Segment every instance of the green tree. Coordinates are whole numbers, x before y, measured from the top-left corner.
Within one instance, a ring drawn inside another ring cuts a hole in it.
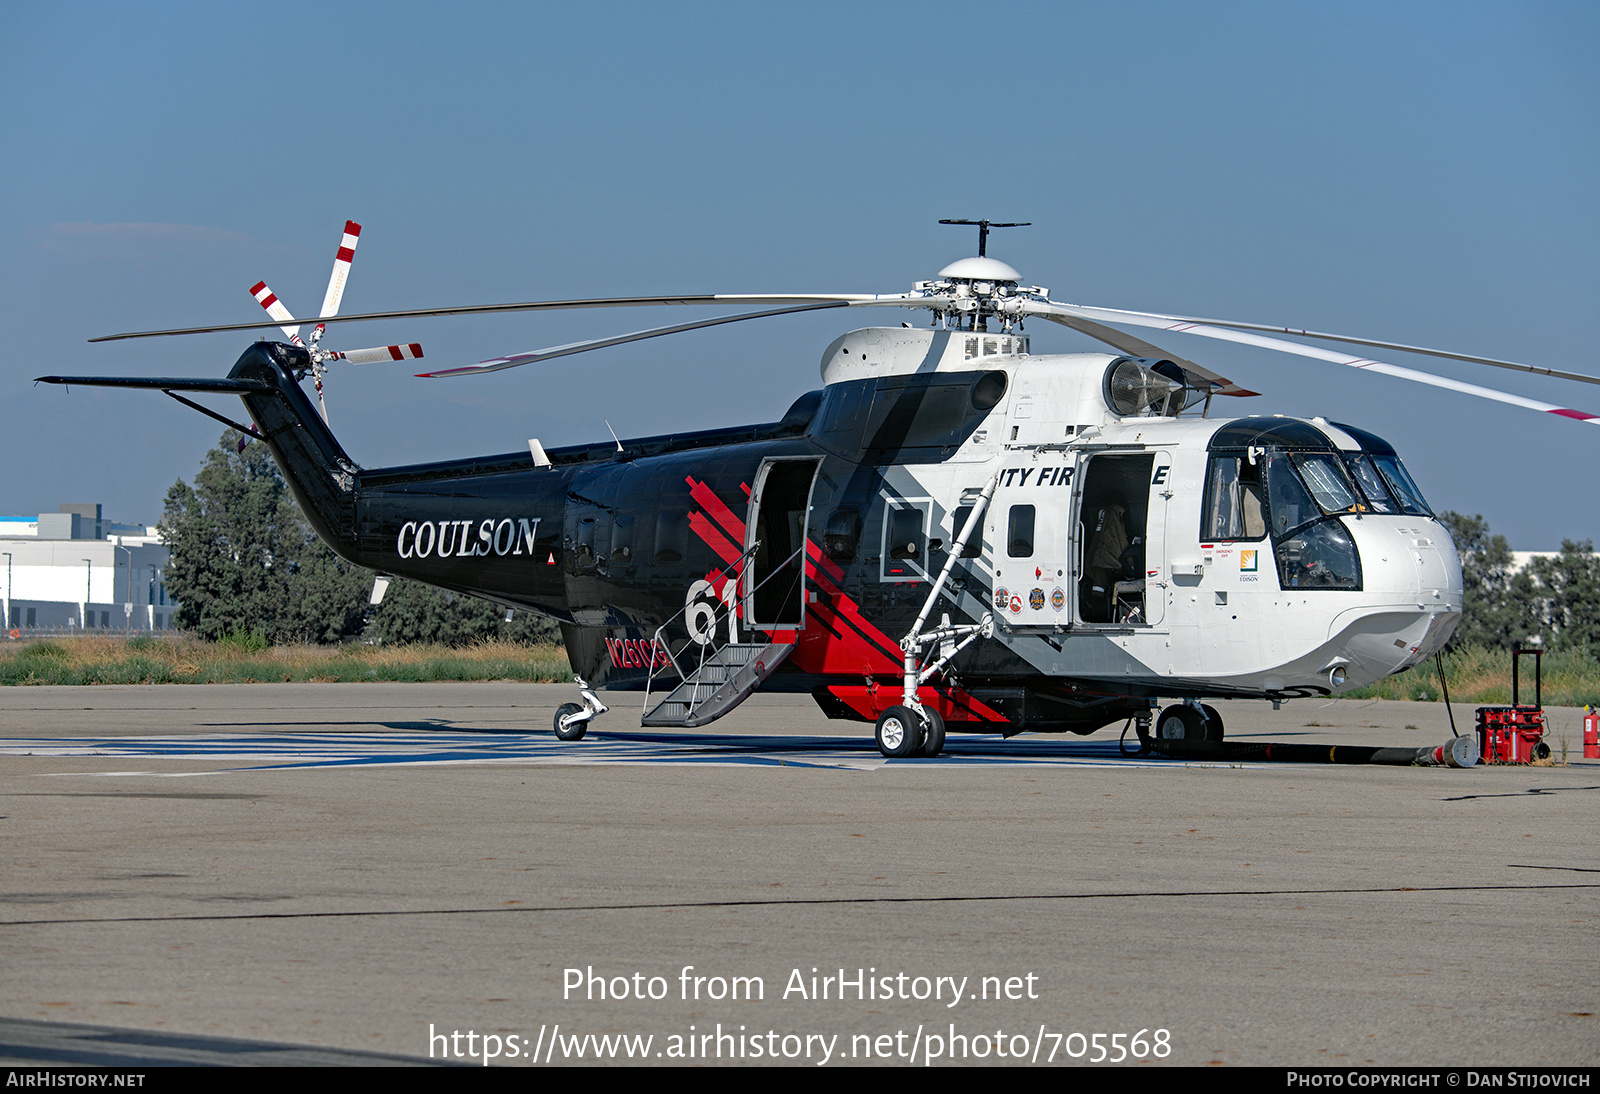
[[[166,569],[166,586],[179,603],[177,625],[211,640],[235,633],[258,634],[273,642],[333,642],[360,630],[371,580],[369,572],[340,560],[316,537],[299,513],[266,446],[258,443],[238,449],[239,432],[230,429],[208,454],[192,488],[180,480],[169,490],[160,529],[173,554]]]
[[[1527,568],[1538,587],[1537,592],[1542,603],[1544,622],[1544,638],[1552,649],[1589,649],[1600,643],[1600,557],[1595,554],[1592,541],[1576,542],[1564,539],[1559,556],[1533,559]]]
[[[168,590],[179,603],[176,625],[211,640],[237,633],[260,635],[270,641],[332,643],[359,635],[371,641],[465,644],[493,638],[521,641],[560,641],[556,624],[526,611],[506,621],[506,608],[482,599],[446,592],[418,582],[395,581],[378,609],[368,608],[374,574],[337,557],[314,533],[302,517],[267,447],[256,442],[238,450],[239,433],[230,429],[208,454],[192,488],[180,480],[169,490],[160,528],[173,554],[165,572]]]
[[[1542,629],[1534,577],[1525,571],[1516,573],[1510,546],[1504,536],[1491,534],[1487,521],[1480,515],[1470,517],[1447,511],[1439,516],[1453,537],[1462,566],[1464,587],[1463,617],[1450,643],[1452,648],[1471,644],[1509,649],[1522,644]]]

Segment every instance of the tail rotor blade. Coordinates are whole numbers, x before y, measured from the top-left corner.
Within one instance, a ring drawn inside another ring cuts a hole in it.
[[[263,280],[250,289],[252,295],[273,320],[281,324],[285,333],[294,345],[303,347],[304,343],[298,333],[300,328],[292,315],[266,284]]]
[[[419,344],[394,345],[349,351],[341,351],[330,354],[332,358],[349,362],[358,365],[423,358],[424,354]]]
[[[362,227],[353,221],[347,220],[337,253],[319,317],[324,318],[337,315],[345,288],[353,257]]]

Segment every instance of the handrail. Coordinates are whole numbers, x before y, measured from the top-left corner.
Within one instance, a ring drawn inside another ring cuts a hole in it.
[[[650,708],[650,697],[655,679],[661,667],[657,663],[655,652],[658,648],[665,653],[681,684],[703,669],[708,658],[726,646],[714,649],[715,635],[721,623],[736,613],[738,602],[744,597],[736,597],[733,605],[728,607],[720,597],[715,601],[711,610],[711,624],[706,642],[694,644],[699,645],[699,654],[693,673],[685,673],[671,647],[670,642],[663,641],[662,636],[665,631],[687,613],[691,605],[687,604],[657,628],[652,639],[650,665],[643,707],[647,712]],[[808,544],[803,544],[781,562],[764,578],[753,586],[746,595],[751,596],[775,577],[784,572],[795,559],[804,555]],[[732,569],[748,560],[761,545],[759,539],[737,558],[718,572],[717,577],[725,577]],[[691,698],[691,712],[695,704]]]
[[[647,678],[644,709],[649,710],[649,700],[654,680],[659,670],[655,653],[658,648],[665,652],[680,680],[687,678],[671,649],[670,644],[661,642],[662,633],[671,625],[687,614],[691,604],[687,603],[680,610],[661,624],[653,634],[652,641],[649,672]],[[743,564],[761,546],[761,540],[756,540],[734,560],[728,563],[715,577],[726,577],[730,571]],[[716,609],[712,608],[713,628],[716,622]],[[702,655],[701,664],[705,661]]]

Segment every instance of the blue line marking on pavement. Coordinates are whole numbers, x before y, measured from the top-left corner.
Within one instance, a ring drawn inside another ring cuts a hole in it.
[[[410,727],[383,731],[236,733],[130,737],[10,738],[0,742],[0,756],[89,757],[168,761],[219,761],[212,771],[277,770],[425,764],[533,764],[537,765],[652,764],[788,767],[870,770],[886,767],[1062,766],[1077,767],[1184,767],[1183,763],[1156,757],[1124,757],[1115,740],[973,737],[952,737],[937,760],[885,760],[870,736],[786,736],[594,730],[580,742],[561,742],[553,734]],[[202,774],[210,772],[184,771],[165,774]]]

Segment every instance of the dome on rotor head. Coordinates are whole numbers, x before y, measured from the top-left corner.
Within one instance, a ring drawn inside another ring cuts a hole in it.
[[[938,275],[941,279],[964,279],[978,281],[1011,282],[1020,282],[1021,274],[1005,263],[989,257],[969,257],[957,261],[943,268]]]

